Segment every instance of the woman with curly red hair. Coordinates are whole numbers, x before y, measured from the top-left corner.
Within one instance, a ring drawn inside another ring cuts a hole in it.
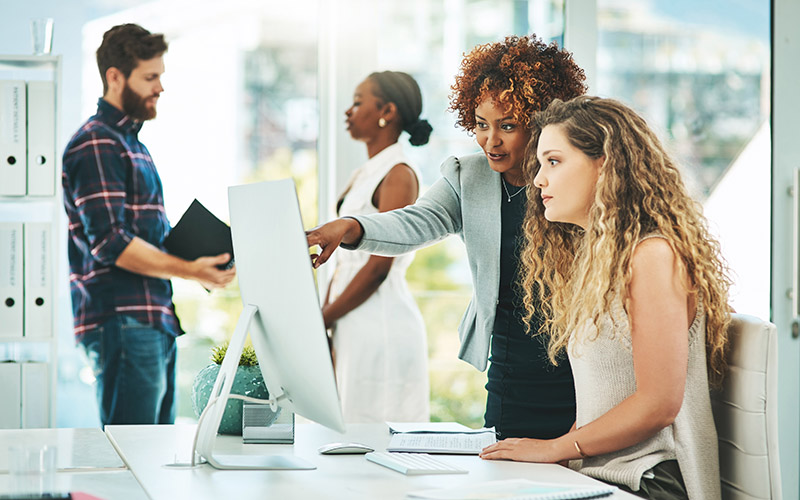
[[[457,124],[474,135],[483,153],[448,158],[441,167],[442,177],[414,205],[380,214],[337,219],[308,232],[308,244],[322,247],[313,265],[322,265],[339,245],[382,255],[399,255],[437,242],[456,233],[465,243],[474,287],[473,296],[459,328],[462,345],[458,356],[483,371],[490,359],[485,425],[495,427],[501,437],[555,438],[570,430],[575,418],[575,400],[572,373],[566,360],[555,367],[548,361],[546,341],[527,334],[520,291],[516,287],[521,229],[527,203],[527,189],[522,170],[532,114],[545,109],[554,98],[569,99],[585,93],[584,72],[575,64],[569,52],[531,36],[513,37],[476,47],[464,57],[451,94],[450,109],[458,114]],[[535,317],[528,329],[538,331],[541,318]]]

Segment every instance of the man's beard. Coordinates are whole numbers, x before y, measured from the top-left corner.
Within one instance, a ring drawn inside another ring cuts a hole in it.
[[[141,96],[131,89],[126,81],[122,94],[122,102],[123,110],[126,114],[139,121],[144,121],[154,119],[157,113],[155,107],[149,108],[146,102],[147,98]]]

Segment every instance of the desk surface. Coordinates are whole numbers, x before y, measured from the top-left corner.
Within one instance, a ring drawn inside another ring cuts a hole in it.
[[[106,470],[98,471],[92,470],[68,472],[57,472],[55,479],[55,486],[57,492],[81,492],[88,493],[103,500],[148,500],[148,496],[132,473],[126,469]],[[12,481],[8,474],[0,474],[0,492],[11,492]]]
[[[71,429],[60,428],[58,429],[17,429],[0,431],[3,445],[7,449],[13,446],[57,446],[57,465],[58,470],[81,469],[124,469],[125,465],[100,428]],[[0,447],[0,472],[8,472],[8,455],[7,450]]]
[[[147,495],[131,472],[126,466],[103,432],[99,428],[83,429],[60,429],[28,429],[0,430],[0,492],[11,492],[13,480],[8,472],[9,464],[9,449],[14,446],[38,447],[45,446],[57,446],[57,458],[55,480],[56,491],[86,492],[102,499],[127,500],[147,500]]]
[[[597,485],[597,481],[560,466],[483,460],[475,456],[441,455],[441,459],[468,470],[469,474],[406,476],[367,461],[363,455],[319,455],[316,448],[330,442],[355,441],[384,452],[390,437],[385,424],[350,424],[345,436],[313,423],[297,424],[295,445],[243,445],[239,436],[217,436],[215,453],[263,454],[267,453],[294,454],[315,464],[318,469],[311,471],[222,471],[207,465],[186,469],[170,468],[163,465],[189,460],[195,425],[155,426],[106,426],[106,433],[130,469],[153,500],[234,498],[238,500],[271,498],[294,499],[404,499],[407,492],[456,486],[493,480],[518,478],[574,484]],[[633,495],[617,492],[611,499],[636,499]]]

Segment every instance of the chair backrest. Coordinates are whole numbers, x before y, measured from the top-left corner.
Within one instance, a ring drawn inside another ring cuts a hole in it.
[[[730,343],[728,358],[729,369],[720,391],[712,391],[712,405],[719,443],[719,454],[722,495],[723,500],[781,499],[781,491],[777,423],[777,334],[775,325],[752,316],[733,313],[729,329]]]

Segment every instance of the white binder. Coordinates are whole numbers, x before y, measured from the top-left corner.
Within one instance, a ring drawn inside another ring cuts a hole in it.
[[[21,400],[22,428],[50,428],[49,422],[50,408],[50,384],[48,364],[41,362],[27,362],[21,364],[22,391]]]
[[[25,223],[24,228],[24,253],[25,257],[24,266],[24,337],[52,337],[52,321],[53,299],[51,277],[52,255],[51,223]]]
[[[0,223],[0,337],[23,337],[23,223]]]
[[[21,196],[26,195],[26,151],[27,147],[26,134],[26,86],[24,81],[18,80],[0,80],[0,195]]]
[[[55,89],[53,81],[33,81],[28,83],[27,90],[27,138],[28,144],[27,167],[27,194],[37,196],[51,196],[55,194]]]
[[[21,398],[20,394],[21,380],[21,373],[20,364],[15,362],[0,362],[0,399],[3,402],[0,405],[0,429],[17,429],[21,427]]]

